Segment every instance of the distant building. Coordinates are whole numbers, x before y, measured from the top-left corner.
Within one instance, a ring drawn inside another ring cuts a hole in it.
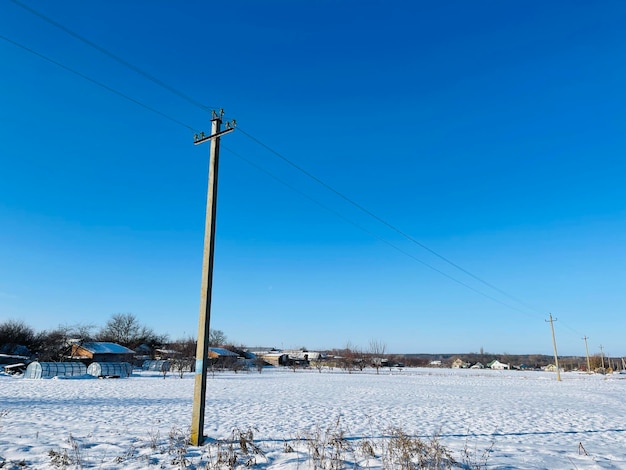
[[[510,369],[510,365],[505,363],[501,363],[500,361],[496,360],[494,360],[487,364],[487,367],[492,369],[493,370],[506,370]]]
[[[454,360],[451,366],[453,368],[468,368],[470,364],[466,362],[459,358],[458,358]]]
[[[135,351],[118,344],[110,342],[84,342],[86,343],[72,345],[72,350],[71,355],[73,359],[89,362],[128,362],[132,364]]]
[[[29,356],[18,355],[8,354],[4,354],[0,353],[0,365],[8,365],[28,363],[29,359]]]
[[[268,364],[274,366],[287,366],[289,363],[289,355],[280,351],[274,350],[269,351],[259,351],[255,352],[256,356],[259,357]]]
[[[177,358],[181,356],[181,354],[179,351],[168,349],[158,348],[154,350],[154,356],[156,360],[165,360],[170,359]]]
[[[210,347],[208,352],[208,356],[210,359],[227,358],[231,358],[235,359],[240,358],[238,354],[224,348],[214,347]]]
[[[144,360],[141,367],[145,371],[151,371],[166,372],[170,371],[171,367],[171,362],[168,360]]]

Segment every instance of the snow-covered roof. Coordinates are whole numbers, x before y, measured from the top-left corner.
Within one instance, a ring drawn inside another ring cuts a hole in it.
[[[132,350],[116,343],[110,342],[85,342],[80,346],[84,349],[92,353],[97,354],[133,354],[136,353]]]
[[[28,359],[28,356],[17,355],[5,354],[0,354],[0,360],[5,359]]]
[[[238,357],[238,354],[224,348],[212,347],[209,350],[216,354],[220,356],[231,356]]]
[[[269,357],[267,358],[275,357],[277,358],[283,356],[288,356],[288,354],[281,352],[271,352],[267,353],[258,353],[256,354],[262,357]]]
[[[162,349],[158,348],[154,351],[163,354],[178,355],[182,354],[178,351],[170,349]]]

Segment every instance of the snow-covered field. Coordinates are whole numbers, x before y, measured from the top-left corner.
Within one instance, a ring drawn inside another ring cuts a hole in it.
[[[249,463],[253,466],[275,469],[313,469],[312,451],[302,439],[313,436],[328,442],[343,432],[345,467],[388,468],[391,464],[383,457],[384,444],[393,427],[429,442],[435,435],[459,462],[471,463],[472,468],[509,469],[626,469],[626,375],[615,374],[606,376],[565,373],[559,383],[552,372],[408,369],[355,372],[303,370],[273,370],[219,373],[209,377],[205,431],[210,443],[200,448],[185,445],[191,419],[193,377],[140,372],[129,379],[64,379],[30,380],[0,374],[0,468],[181,468],[202,468],[216,464],[218,451],[226,454],[229,446],[219,441],[233,437],[233,432],[253,430],[254,442],[264,452]],[[361,451],[363,442],[374,443],[375,457],[366,458]]]

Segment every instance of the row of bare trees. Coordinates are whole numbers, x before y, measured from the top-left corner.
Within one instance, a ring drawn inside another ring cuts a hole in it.
[[[152,351],[156,348],[165,347],[179,351],[181,357],[195,358],[196,348],[196,338],[190,337],[169,342],[167,335],[158,334],[151,328],[141,323],[136,316],[130,313],[118,313],[111,316],[104,326],[98,329],[93,325],[78,324],[74,325],[60,325],[54,329],[37,332],[22,320],[10,320],[0,323],[0,353],[27,356],[34,356],[43,361],[60,361],[70,353],[72,345],[78,342],[97,341],[115,342],[134,350],[144,344]],[[210,345],[221,345],[226,343],[226,335],[220,330],[211,330],[209,341]]]
[[[37,332],[23,321],[11,320],[0,323],[0,353],[22,355],[36,358],[41,361],[61,361],[69,355],[73,344],[78,342],[99,341],[115,342],[134,350],[144,345],[152,351],[159,348],[173,352],[174,367],[181,371],[193,368],[196,351],[196,338],[191,336],[169,342],[168,336],[155,333],[153,329],[143,324],[132,313],[118,313],[111,316],[104,326],[98,329],[93,325],[78,324],[74,325],[61,325],[54,329]],[[363,349],[348,342],[345,348],[331,351],[327,355],[330,359],[323,365],[334,367],[340,367],[350,372],[354,370],[362,370],[366,367],[374,367],[377,371],[386,365],[390,359],[386,354],[386,344],[379,340],[370,340],[368,349]],[[211,329],[209,339],[210,346],[224,346],[228,349],[241,355],[240,348],[228,344],[226,336],[221,330]],[[259,368],[265,363],[260,359]],[[319,360],[315,367],[320,367]]]
[[[355,370],[361,371],[367,367],[371,367],[375,368],[378,374],[380,368],[385,366],[389,363],[389,359],[386,355],[386,344],[379,340],[371,339],[368,348],[364,349],[349,342],[341,349],[335,349],[328,352],[327,359],[323,362],[318,360],[315,366],[321,371],[322,366],[338,367],[343,369],[350,373]]]
[[[0,353],[27,356],[35,356],[44,361],[59,361],[71,352],[71,340],[77,338],[92,339],[94,327],[84,325],[66,326],[62,325],[52,330],[46,330],[38,332],[21,320],[8,320],[0,324]]]

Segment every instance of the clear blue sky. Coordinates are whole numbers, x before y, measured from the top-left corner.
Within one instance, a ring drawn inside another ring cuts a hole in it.
[[[367,348],[371,339],[386,343],[388,352],[450,352],[553,353],[548,314],[553,313],[559,353],[585,355],[583,336],[588,336],[590,353],[626,354],[626,165],[625,160],[626,6],[625,2],[376,2],[372,1],[104,2],[21,0],[30,7],[209,108],[224,108],[245,132],[380,219],[372,218],[239,131],[222,138],[212,325],[238,344],[319,349],[355,345]],[[131,312],[143,323],[175,339],[197,333],[209,146],[193,146],[193,129],[210,131],[210,114],[17,5],[5,0],[0,8],[0,94],[0,321],[20,318],[38,330],[79,323],[102,326],[112,314]],[[173,121],[15,45],[6,38],[180,122]],[[401,235],[405,234],[464,269],[460,270]]]

